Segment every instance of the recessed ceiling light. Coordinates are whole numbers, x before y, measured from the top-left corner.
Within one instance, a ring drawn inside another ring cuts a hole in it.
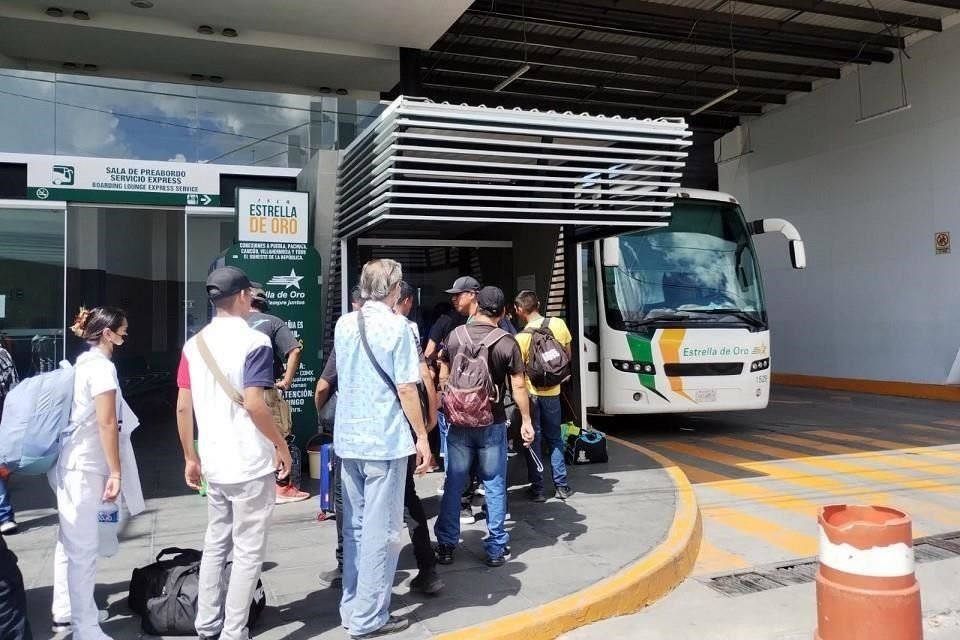
[[[221,31],[223,36],[233,38],[238,36],[237,30],[233,28],[225,28]]]
[[[69,70],[73,70],[77,69],[77,64],[70,62],[64,62],[62,66],[64,67],[62,68]]]
[[[212,27],[208,25],[201,25],[197,27],[198,33],[206,35],[210,35],[214,33],[214,31]]]
[[[341,88],[340,88],[336,90],[336,94],[339,95],[348,95],[349,91],[345,89]]]
[[[203,81],[205,78],[205,76],[201,74],[194,73],[190,75],[191,80],[196,81]]]
[[[90,20],[90,16],[88,12],[81,10],[75,10],[72,15],[74,19],[85,21]]]
[[[220,76],[216,75],[211,75],[209,78],[210,82],[215,83],[222,83],[224,80],[224,78]]]
[[[64,16],[64,12],[62,9],[55,7],[50,7],[45,10],[46,15],[56,18],[60,18]]]
[[[319,87],[318,92],[324,94],[328,94],[332,92],[332,88],[324,86],[323,87]]]
[[[131,0],[131,5],[137,8],[146,9],[152,8],[155,4],[150,0]]]

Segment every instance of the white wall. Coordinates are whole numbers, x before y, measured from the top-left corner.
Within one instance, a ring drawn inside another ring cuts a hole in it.
[[[719,170],[720,188],[740,198],[748,219],[783,216],[796,224],[806,242],[809,267],[804,271],[790,270],[786,243],[780,236],[757,238],[772,326],[775,371],[835,377],[945,383],[960,346],[960,27],[955,27],[910,47],[904,66],[911,109],[863,124],[854,124],[860,116],[856,73],[849,75],[749,123],[752,153],[724,162],[738,152],[732,133],[724,139]],[[898,105],[900,86],[897,62],[862,70],[865,116]],[[949,230],[958,244],[950,255],[934,255],[934,233]]]

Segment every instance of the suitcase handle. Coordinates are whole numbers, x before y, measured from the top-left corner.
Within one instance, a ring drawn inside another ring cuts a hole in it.
[[[163,548],[156,557],[156,561],[160,561],[164,556],[176,554],[185,554],[198,557],[202,554],[198,550],[175,547]]]

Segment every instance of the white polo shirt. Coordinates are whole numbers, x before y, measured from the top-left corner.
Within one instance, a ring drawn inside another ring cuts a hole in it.
[[[193,337],[184,346],[177,378],[179,388],[191,390],[198,429],[199,453],[204,476],[210,483],[221,484],[241,483],[268,475],[274,471],[275,447],[255,426],[247,411],[235,403],[219,385],[203,360]],[[238,391],[251,387],[271,388],[274,384],[272,347],[267,336],[249,327],[242,317],[216,317],[203,331],[204,338],[217,364],[225,376]]]

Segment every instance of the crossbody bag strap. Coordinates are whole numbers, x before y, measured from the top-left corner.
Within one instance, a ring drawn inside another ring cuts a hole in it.
[[[244,407],[244,399],[243,394],[230,383],[216,362],[207,344],[201,330],[196,337],[196,343],[202,359],[214,377],[216,381],[221,388],[233,402]]]
[[[395,383],[384,370],[374,355],[370,346],[366,335],[364,319],[362,309],[358,312],[358,325],[360,337],[364,350],[370,361],[381,378],[384,382],[397,396],[399,401],[399,394]]]

